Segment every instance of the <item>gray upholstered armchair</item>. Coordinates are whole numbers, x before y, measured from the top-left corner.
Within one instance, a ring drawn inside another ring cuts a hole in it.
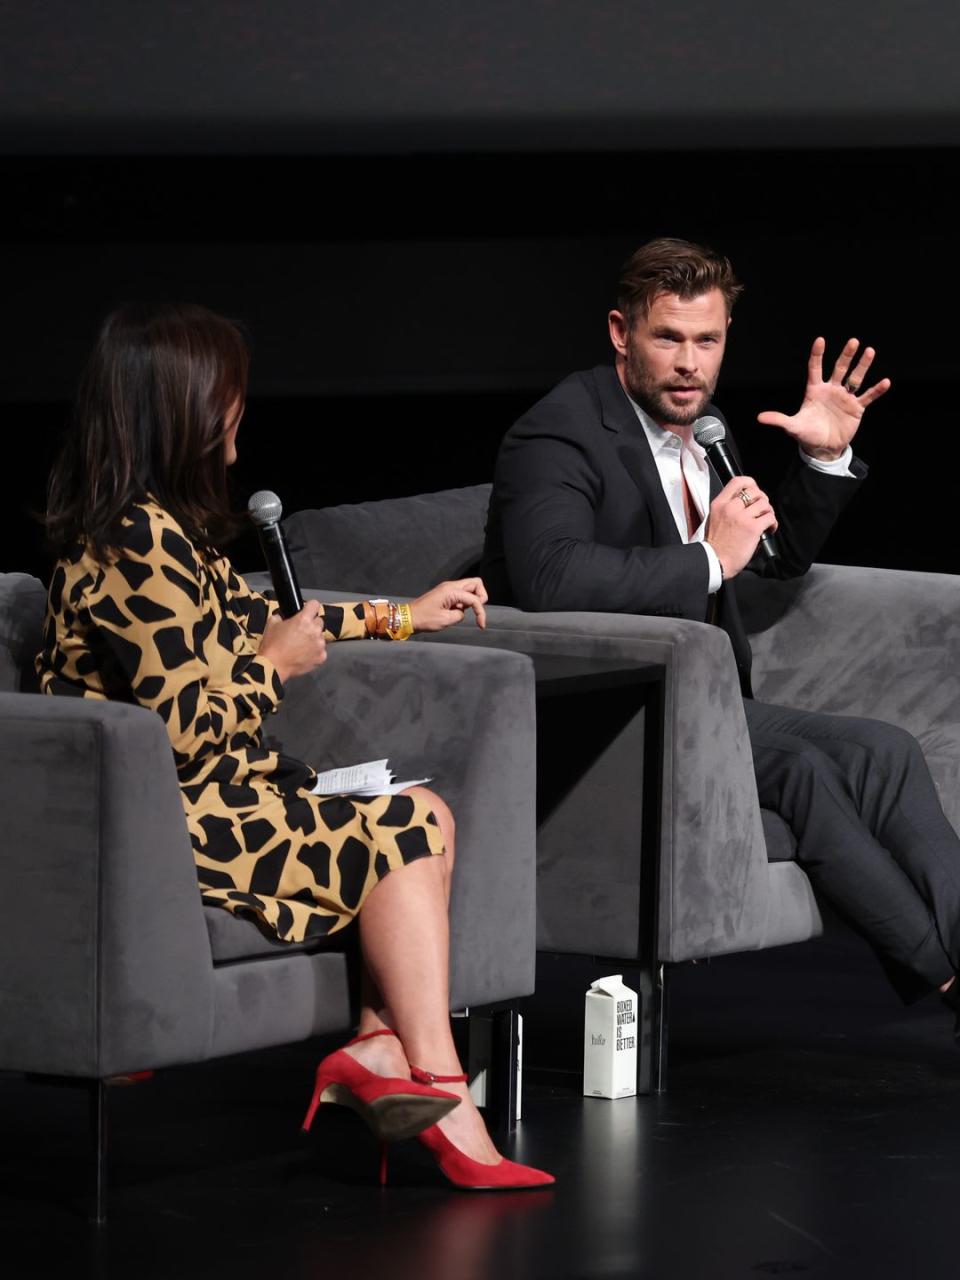
[[[46,697],[29,691],[46,594],[38,581],[22,574],[0,575],[0,810],[3,814],[0,899],[7,906],[0,938],[0,1070],[88,1081],[96,1114],[96,1214],[103,1217],[103,1143],[108,1079],[133,1072],[192,1063],[343,1030],[352,1024],[348,956],[338,944],[314,947],[277,942],[246,919],[202,905],[165,727],[153,712],[124,704]],[[362,642],[332,646],[324,669],[292,686],[269,731],[288,751],[322,768],[387,755],[401,778],[429,775],[458,818],[458,855],[452,903],[452,1008],[484,1011],[505,1051],[497,1086],[507,1095],[513,1090],[514,1002],[533,991],[535,959],[534,699],[531,662],[517,653]]]
[[[793,858],[794,842],[782,819],[759,808],[732,650],[724,632],[703,624],[671,619],[600,613],[538,614],[493,607],[485,634],[465,625],[444,634],[443,643],[495,645],[534,655],[576,654],[614,665],[661,663],[664,671],[659,856],[657,897],[654,996],[662,998],[663,965],[804,940],[822,931],[821,916],[807,877]],[[741,602],[755,653],[754,685],[758,698],[788,705],[884,718],[913,731],[925,751],[950,820],[960,825],[960,577],[817,564],[803,579],[777,584],[742,575]],[[630,962],[643,950],[641,847],[604,799],[614,786],[624,805],[641,782],[640,733],[621,726],[600,763],[572,781],[562,817],[541,821],[538,855],[538,946],[541,950],[600,955]],[[480,559],[489,485],[395,500],[299,512],[287,520],[287,533],[301,582],[338,593],[417,594],[440,578],[469,572]],[[592,841],[575,837],[585,812],[605,815]],[[662,1024],[653,1008],[653,1057],[662,1047]]]

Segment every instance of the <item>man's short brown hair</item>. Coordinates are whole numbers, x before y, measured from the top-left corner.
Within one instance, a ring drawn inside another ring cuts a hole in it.
[[[622,267],[618,284],[617,306],[631,327],[638,315],[646,314],[655,298],[662,293],[674,294],[683,299],[694,298],[716,288],[724,295],[728,316],[742,289],[734,274],[729,260],[710,249],[681,239],[660,238],[649,242],[635,251]]]

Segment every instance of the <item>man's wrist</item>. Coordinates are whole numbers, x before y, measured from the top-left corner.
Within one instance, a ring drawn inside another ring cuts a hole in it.
[[[708,594],[712,594],[719,590],[725,576],[722,564],[714,548],[708,541],[704,540],[702,545],[707,556],[709,569],[708,586]]]
[[[825,462],[835,462],[841,459],[846,452],[846,447],[841,449],[809,448],[801,444],[800,449],[807,457]]]
[[[816,455],[807,451],[801,444],[799,448],[800,457],[804,465],[828,475],[847,477],[852,476],[851,464],[853,460],[853,453],[852,448],[849,444],[837,455],[833,457],[834,451],[830,450],[819,450]],[[818,454],[831,454],[829,458]]]

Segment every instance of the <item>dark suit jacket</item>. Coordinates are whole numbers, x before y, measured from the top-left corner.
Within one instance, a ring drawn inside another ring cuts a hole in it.
[[[536,611],[575,610],[622,612],[707,620],[709,564],[702,546],[683,542],[671,512],[647,438],[613,366],[602,366],[569,376],[522,417],[508,432],[499,451],[489,512],[482,571],[492,601]],[[855,479],[824,475],[795,458],[772,500],[779,522],[780,560],[771,563],[756,557],[750,568],[767,576],[790,577],[804,573],[816,557],[837,516],[859,487],[867,468],[854,459]],[[745,694],[749,692],[750,649],[737,604],[734,579],[719,588],[715,621],[730,635]],[[711,498],[723,487],[711,472]],[[721,416],[713,405],[707,411]]]

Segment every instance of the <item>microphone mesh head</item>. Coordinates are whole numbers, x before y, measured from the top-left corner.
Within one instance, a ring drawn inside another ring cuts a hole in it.
[[[720,420],[712,416],[707,416],[697,420],[693,427],[693,437],[703,449],[725,439],[725,427]]]
[[[253,493],[248,502],[248,513],[254,524],[260,527],[279,522],[282,516],[282,505],[278,496],[270,491],[264,490]]]

